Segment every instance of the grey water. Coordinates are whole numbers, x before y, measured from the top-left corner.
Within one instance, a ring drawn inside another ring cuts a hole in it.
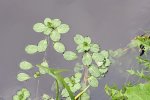
[[[16,79],[17,73],[22,72],[19,68],[18,64],[22,60],[26,60],[30,61],[34,64],[38,63],[42,60],[43,54],[39,54],[30,56],[25,53],[24,48],[27,44],[32,43],[37,43],[39,40],[44,38],[43,34],[33,32],[32,26],[37,22],[41,22],[47,17],[53,18],[57,18],[61,19],[64,23],[69,24],[71,28],[69,32],[63,35],[61,40],[66,46],[68,50],[75,50],[75,45],[73,41],[73,36],[78,33],[79,33],[85,36],[90,36],[93,42],[97,43],[101,45],[101,49],[112,50],[125,47],[129,43],[131,39],[135,37],[137,32],[140,30],[150,30],[150,0],[0,0],[0,100],[12,100],[12,95],[16,94],[16,91],[22,87],[26,87],[30,90],[32,95],[32,99],[38,96],[38,97],[42,95],[42,93],[46,93],[54,96],[55,94],[51,92],[51,87],[53,79],[48,76],[43,77],[39,79],[39,88],[37,93],[37,80],[32,79],[27,82],[20,83]],[[111,65],[109,71],[105,78],[99,81],[99,87],[91,90],[91,100],[109,100],[109,97],[105,93],[104,88],[105,84],[112,84],[116,83],[121,88],[122,84],[129,80],[134,81],[134,79],[130,78],[126,72],[126,70],[132,67],[136,66],[135,56],[137,55],[137,52],[129,51],[126,55],[118,59],[116,59],[116,63]],[[68,62],[63,59],[62,55],[57,53],[53,49],[51,42],[49,49],[47,53],[47,58],[49,62],[50,66],[58,68],[68,68],[72,71],[67,75],[71,75],[73,71],[72,70],[76,61]],[[31,75],[32,75],[33,70],[28,72]]]

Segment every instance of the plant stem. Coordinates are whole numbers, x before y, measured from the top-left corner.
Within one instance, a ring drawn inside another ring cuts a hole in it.
[[[57,80],[55,80],[56,82],[56,100],[60,100],[59,95],[59,84]]]
[[[89,84],[88,86],[75,97],[75,100],[76,100],[87,90],[90,86]]]
[[[84,78],[83,78],[85,86],[86,86],[88,77],[88,67],[86,65],[84,68]]]

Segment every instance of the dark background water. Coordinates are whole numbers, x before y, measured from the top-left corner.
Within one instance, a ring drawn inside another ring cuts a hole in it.
[[[5,100],[11,100],[12,95],[14,95],[18,89],[25,86],[31,91],[32,95],[32,99],[35,98],[37,84],[37,80],[33,79],[25,83],[21,83],[16,80],[16,75],[20,72],[18,65],[21,60],[28,60],[35,64],[40,62],[43,56],[42,54],[33,55],[33,56],[28,55],[24,52],[24,48],[27,44],[32,43],[37,43],[39,40],[44,38],[44,36],[38,33],[36,33],[31,29],[34,23],[43,21],[45,17],[56,18],[63,20],[63,22],[70,25],[71,29],[69,33],[62,35],[62,41],[66,46],[68,50],[75,50],[75,45],[73,41],[73,37],[76,33],[80,33],[86,36],[87,35],[91,37],[93,41],[100,44],[102,49],[115,49],[125,47],[136,34],[140,30],[146,30],[150,29],[150,0],[0,0],[0,100],[2,98]],[[128,76],[125,70],[135,65],[133,59],[135,54],[133,52],[129,52],[127,55],[122,58],[118,59],[119,63],[113,64],[110,68],[110,70],[104,79],[100,80],[100,84],[98,88],[94,89],[91,89],[91,100],[109,100],[103,89],[105,84],[110,84],[117,83],[120,87],[127,80]],[[50,66],[60,68],[66,68],[73,69],[75,62],[68,62],[64,60],[62,56],[54,51],[51,42],[50,47],[47,56]],[[42,95],[42,93],[47,93],[53,96],[54,95],[51,91],[52,78],[49,78],[49,75],[42,78],[44,79],[40,79],[38,96]],[[32,74],[32,70],[28,73]],[[71,75],[71,73],[68,74]]]

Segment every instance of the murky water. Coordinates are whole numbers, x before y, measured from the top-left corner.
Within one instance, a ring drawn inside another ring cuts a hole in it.
[[[29,60],[35,64],[39,62],[44,55],[40,54],[30,56],[24,53],[24,47],[29,43],[37,43],[39,40],[44,38],[42,34],[36,33],[32,30],[32,25],[38,21],[42,21],[45,17],[58,18],[62,19],[65,23],[69,24],[71,28],[70,32],[62,36],[62,41],[66,46],[68,50],[74,50],[75,48],[73,40],[73,36],[77,33],[90,36],[94,42],[101,44],[102,49],[113,49],[121,48],[127,45],[130,41],[136,34],[140,30],[146,30],[150,29],[150,0],[94,0],[0,0],[0,63],[0,100],[11,100],[11,96],[19,89],[24,86],[27,86],[32,93],[32,98],[34,98],[36,94],[37,80],[32,80],[26,83],[21,83],[17,82],[16,77],[16,73],[20,72],[18,64],[21,60]],[[95,89],[91,89],[91,100],[109,100],[105,93],[103,88],[106,83],[109,84],[117,83],[120,88],[122,84],[128,80],[132,80],[128,76],[125,70],[135,65],[135,60],[133,59],[136,54],[136,52],[129,51],[127,55],[117,60],[118,63],[113,64],[110,68],[109,72],[104,79],[100,80],[100,84],[99,88]],[[64,61],[62,56],[54,51],[51,44],[51,48],[49,49],[47,57],[51,66],[73,69],[75,62],[68,62]],[[42,93],[46,93],[54,95],[51,91],[52,78],[47,77],[40,79],[39,86],[39,90],[38,95],[41,95]]]

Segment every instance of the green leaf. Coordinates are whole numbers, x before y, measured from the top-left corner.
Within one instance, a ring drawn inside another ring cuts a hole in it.
[[[50,39],[51,37],[52,41],[56,41],[55,42],[60,40],[61,36],[59,32],[58,34],[58,32],[54,30],[50,35]]]
[[[76,49],[78,52],[79,53],[86,51],[85,50],[83,46],[84,45],[78,45]]]
[[[80,83],[76,83],[74,86],[74,88],[77,90],[75,92],[80,89],[81,89],[81,84]]]
[[[49,66],[46,60],[42,62],[41,65],[48,68]],[[46,74],[45,70],[41,68],[39,68],[39,72],[42,74]]]
[[[36,67],[43,68],[44,71],[45,69],[45,73],[46,72],[50,75],[60,83],[63,85],[63,86],[68,92],[71,99],[74,100],[74,96],[72,92],[69,87],[64,80],[64,79],[60,74],[60,72],[64,72],[64,70],[60,70],[59,68],[59,70],[51,68],[47,68],[43,66],[39,65],[35,65],[38,66]]]
[[[128,100],[124,95],[122,90],[118,90],[118,88],[114,86],[112,87],[107,86],[109,85],[105,85],[105,91],[107,94],[107,95],[111,96],[111,99],[114,100]]]
[[[93,53],[92,57],[93,59],[94,60],[96,61],[94,62],[103,62],[104,60],[104,56],[100,53]]]
[[[32,68],[33,67],[32,64],[26,61],[22,61],[21,63],[20,61],[20,68],[23,70],[28,70]]]
[[[82,58],[82,60],[83,64],[88,66],[89,65],[92,63],[92,58],[90,54],[89,53],[85,53]]]
[[[17,91],[16,95],[13,96],[13,100],[28,100],[30,95],[30,92],[25,88],[20,89],[22,90]]]
[[[69,95],[69,94],[66,89],[63,89],[61,94],[63,98],[64,97],[68,97]]]
[[[128,100],[149,100],[150,98],[150,83],[147,83],[143,84],[139,84],[132,87],[127,87],[126,89],[125,96],[129,97],[128,98]]]
[[[91,43],[91,38],[87,36],[87,37],[84,38],[84,42],[85,42],[89,44]]]
[[[57,27],[61,25],[61,23],[60,19],[53,19],[52,22],[51,22],[53,27]]]
[[[58,27],[57,28],[58,33],[63,33],[61,34],[66,33],[70,30],[68,29],[70,29],[68,25],[66,24],[62,24]]]
[[[88,78],[88,82],[90,86],[94,87],[98,87],[98,80],[93,76],[92,76]]]
[[[93,52],[98,52],[100,49],[99,45],[95,44],[91,44],[90,51]]]
[[[71,61],[69,60],[75,60],[77,57],[76,53],[75,53],[71,51],[65,51],[63,55],[65,60]]]
[[[26,53],[31,54],[33,54],[37,52],[38,50],[37,46],[35,45],[28,45],[28,47],[27,45],[25,49]]]
[[[24,98],[28,98],[30,96],[30,92],[25,88],[23,88],[22,90],[24,97]]]
[[[36,32],[43,32],[45,29],[45,25],[42,23],[37,23],[33,26],[33,30]]]
[[[38,44],[38,52],[42,52],[46,51],[46,50],[48,46],[47,40],[45,39],[46,40],[41,40]]]
[[[95,77],[99,77],[101,74],[98,68],[99,67],[96,67],[92,65],[91,67],[90,65],[89,71],[91,75]]]
[[[75,73],[75,78],[81,79],[82,75],[82,74],[78,72],[79,73]]]
[[[70,78],[66,77],[65,76],[64,81],[67,83],[71,83],[71,82]]]
[[[105,67],[110,66],[111,62],[109,59],[106,59],[105,62],[105,66],[107,66]]]
[[[43,33],[44,35],[48,35],[52,32],[52,28],[46,27],[45,28],[45,29]]]
[[[82,44],[84,41],[84,37],[81,35],[77,34],[74,38],[75,43],[78,44]]]
[[[54,43],[54,49],[59,53],[63,53],[65,51],[65,47],[64,44],[61,43],[61,42],[58,42]]]
[[[86,93],[83,93],[80,98],[79,100],[90,100],[90,96]]]
[[[28,74],[24,73],[19,73],[17,76],[17,80],[20,81],[26,81],[30,79],[31,78]]]
[[[45,18],[44,23],[47,27],[49,24],[49,22],[50,24],[52,20],[49,18]]]
[[[34,74],[34,78],[39,78],[41,74],[39,73],[41,72],[35,72]]]
[[[43,93],[42,100],[49,100],[50,99],[49,95],[45,94],[44,95]]]

